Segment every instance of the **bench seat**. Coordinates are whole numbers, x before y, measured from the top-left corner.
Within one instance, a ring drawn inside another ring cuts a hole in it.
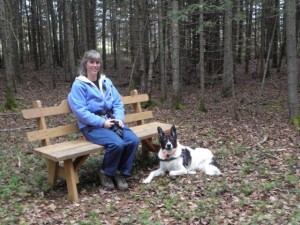
[[[73,140],[46,146],[40,147],[33,150],[38,153],[39,153],[44,157],[48,159],[56,162],[63,161],[67,159],[74,158],[81,156],[98,152],[105,149],[104,147],[90,142],[83,139],[79,139],[77,140]],[[157,131],[157,127],[160,126],[164,130],[168,130],[171,125],[165,123],[157,122],[152,122],[145,124],[141,125],[132,127],[130,127],[140,140],[142,140],[156,136]]]

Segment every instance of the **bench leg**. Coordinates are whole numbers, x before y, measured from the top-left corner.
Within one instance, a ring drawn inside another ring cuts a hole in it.
[[[159,151],[160,147],[159,145],[155,144],[152,142],[152,138],[150,138],[142,140],[142,154],[143,158],[148,158],[149,156],[149,151],[155,152],[157,153]]]
[[[56,162],[50,160],[47,160],[48,176],[48,180],[49,184],[53,189],[56,184],[56,183],[58,176],[58,172],[59,164],[60,163]]]
[[[68,199],[75,202],[78,202],[79,200],[78,194],[76,180],[77,182],[76,176],[72,159],[69,159],[64,161],[64,167],[66,179],[68,192]]]

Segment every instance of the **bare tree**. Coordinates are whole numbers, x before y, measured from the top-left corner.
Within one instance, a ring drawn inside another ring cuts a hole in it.
[[[171,22],[172,30],[172,75],[173,83],[172,81],[173,89],[173,103],[176,108],[180,107],[181,102],[180,83],[180,61],[179,63],[180,52],[179,45],[180,47],[179,38],[179,25],[178,18],[174,15],[172,15],[172,24]],[[172,9],[173,13],[179,12],[178,11],[178,0],[172,0]]]
[[[71,7],[71,0],[66,0],[64,4],[65,8],[65,16],[64,14],[65,25],[64,30],[66,35],[65,36],[66,39],[64,40],[67,40],[67,45],[65,46],[67,50],[66,60],[67,62],[67,71],[70,75],[71,80],[73,80],[75,77],[75,66],[74,47],[74,41],[73,36],[72,25],[71,20],[72,22]]]
[[[37,38],[38,32],[38,24],[37,9],[37,5],[36,0],[31,0],[31,15],[32,13],[31,20],[31,26],[32,46],[32,50],[34,61],[36,71],[37,70],[41,67],[40,66],[38,54],[38,42]]]
[[[298,115],[299,111],[298,92],[298,68],[296,50],[296,0],[287,0],[286,3],[286,22],[287,26],[286,33],[286,42],[287,60],[287,64],[288,86],[288,92],[289,112],[289,117],[291,120]]]
[[[161,83],[160,87],[161,91],[161,98],[165,100],[166,100],[167,96],[166,77],[166,71],[165,67],[166,55],[165,47],[164,32],[164,26],[165,28],[163,17],[164,7],[164,3],[162,0],[158,0],[158,7],[159,27],[159,42],[160,68],[160,75]]]
[[[203,8],[203,0],[199,0],[199,42],[199,51],[200,57],[199,62],[200,80],[200,103],[199,110],[202,111],[206,111],[205,102],[205,79],[204,60],[204,37],[203,32],[204,28],[203,23],[203,13],[204,15]]]
[[[87,37],[86,22],[85,7],[85,1],[83,0],[79,0],[79,15],[80,13],[79,28],[80,45],[79,52],[82,56],[84,52],[88,50],[87,41]]]
[[[15,99],[15,94],[16,88],[14,85],[15,72],[14,67],[13,56],[12,35],[12,24],[10,23],[11,19],[11,16],[8,9],[10,8],[9,3],[8,1],[0,0],[0,34],[4,56],[5,76],[5,81],[6,87],[5,96],[6,100],[5,107],[9,109],[13,109],[17,107],[17,105]]]
[[[252,28],[253,4],[253,0],[247,0],[246,9],[246,39],[245,56],[245,73],[248,74],[249,72],[249,65],[251,58],[251,50]]]
[[[114,68],[116,71],[117,67],[117,4],[116,0],[112,0],[111,3],[111,9],[110,7],[111,13],[111,24],[112,42],[112,46],[114,62]]]
[[[102,11],[103,9],[102,16],[102,58],[103,64],[102,62],[103,66],[102,64],[104,71],[106,68],[106,16],[107,8],[107,4],[106,0],[103,0],[102,3]]]
[[[232,42],[232,0],[226,0],[225,3],[225,19],[224,24],[225,22],[224,39],[224,69],[223,80],[222,95],[225,96],[233,96],[234,92],[233,85],[234,84],[233,79],[233,63]]]

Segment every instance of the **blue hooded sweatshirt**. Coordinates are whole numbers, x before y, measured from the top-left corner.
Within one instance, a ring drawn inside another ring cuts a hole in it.
[[[80,129],[86,127],[87,125],[97,127],[103,127],[105,119],[100,116],[96,115],[95,113],[101,110],[112,110],[115,117],[115,119],[124,121],[124,105],[117,90],[114,86],[111,80],[104,75],[100,75],[99,84],[100,89],[92,82],[86,77],[81,75],[76,78],[68,95],[68,101],[71,109],[75,115],[78,120],[78,125]],[[102,88],[105,87],[105,90]]]

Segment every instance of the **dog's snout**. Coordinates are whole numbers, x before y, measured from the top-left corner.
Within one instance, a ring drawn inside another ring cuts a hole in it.
[[[172,146],[169,142],[166,146],[168,150],[169,149],[170,150]]]

